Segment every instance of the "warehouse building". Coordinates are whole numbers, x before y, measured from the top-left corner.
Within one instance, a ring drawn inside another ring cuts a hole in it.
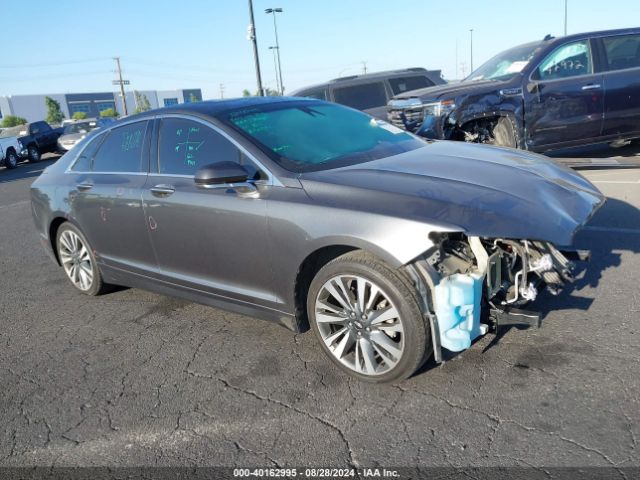
[[[97,117],[101,111],[114,107],[120,115],[125,114],[122,102],[122,97],[119,92],[95,92],[91,93],[46,94],[28,95],[0,96],[0,120],[6,115],[14,115],[25,118],[30,122],[44,119],[47,114],[45,99],[46,95],[59,102],[65,118],[71,118],[75,112],[84,112],[89,117]],[[147,96],[152,109],[182,103],[189,103],[202,100],[202,93],[200,89],[179,89],[159,91],[150,90],[138,92]],[[132,114],[136,108],[135,94],[131,91],[125,93],[128,114]]]

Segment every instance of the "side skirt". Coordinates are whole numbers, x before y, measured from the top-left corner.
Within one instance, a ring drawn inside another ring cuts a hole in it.
[[[99,264],[100,270],[106,283],[151,291],[165,295],[182,298],[187,300],[228,311],[277,323],[298,334],[300,330],[295,315],[258,305],[245,302],[176,284],[119,269],[115,267]]]

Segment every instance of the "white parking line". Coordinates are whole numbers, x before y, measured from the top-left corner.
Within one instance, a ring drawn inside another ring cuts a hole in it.
[[[11,204],[5,205],[0,205],[0,210],[22,205],[27,204],[31,203],[30,202],[29,200],[23,200],[25,201],[16,202]]]
[[[607,232],[623,233],[630,234],[640,234],[640,229],[625,228],[615,227],[591,226],[585,226],[584,230]]]

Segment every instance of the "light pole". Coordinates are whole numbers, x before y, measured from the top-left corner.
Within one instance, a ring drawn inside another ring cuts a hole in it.
[[[257,38],[254,20],[254,16],[252,0],[249,0],[250,22],[247,33],[249,39],[253,44],[254,62],[255,64],[258,92],[260,96],[264,96],[264,91],[262,86],[262,82],[260,70],[260,66],[258,53]]]
[[[567,36],[567,31],[568,13],[568,0],[565,0],[565,6],[564,4],[565,9],[564,26],[564,36]]]
[[[470,29],[470,71],[473,72],[473,29]]]
[[[278,46],[269,46],[268,48],[273,51],[274,67],[276,79],[276,83],[278,91],[282,94],[281,86],[278,77],[278,72],[276,54],[278,50]]]
[[[280,53],[279,43],[277,30],[276,13],[283,13],[283,8],[268,8],[264,10],[266,14],[272,14],[273,16],[274,27],[275,39],[275,48],[277,56],[277,67],[279,79],[280,90],[280,94],[284,96],[284,87],[283,83],[281,66]]]

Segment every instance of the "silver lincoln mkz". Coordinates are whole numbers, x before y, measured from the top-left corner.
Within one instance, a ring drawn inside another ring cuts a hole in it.
[[[572,276],[573,260],[585,258],[581,252],[569,250],[575,235],[605,200],[599,191],[582,176],[542,156],[504,148],[421,139],[356,110],[316,100],[293,98],[253,98],[180,105],[136,115],[91,133],[47,170],[32,185],[33,215],[42,241],[76,289],[91,296],[103,293],[110,284],[144,288],[275,321],[296,331],[311,327],[325,352],[340,368],[363,380],[379,383],[410,377],[432,354],[439,362],[442,349],[459,352],[532,299],[543,286],[556,294]]]

